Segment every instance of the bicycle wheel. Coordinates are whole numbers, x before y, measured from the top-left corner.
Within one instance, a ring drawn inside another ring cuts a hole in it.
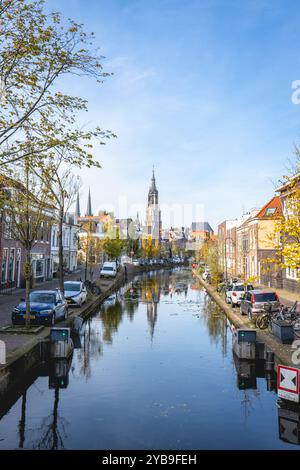
[[[93,294],[98,295],[102,294],[101,293],[101,289],[96,285],[94,285],[92,290]]]
[[[258,328],[260,328],[259,324],[260,325],[262,315],[257,315],[255,319],[255,326]]]
[[[263,330],[267,329],[270,323],[269,316],[268,314],[263,314],[260,318],[259,324],[258,322],[257,324],[258,328],[262,330]]]

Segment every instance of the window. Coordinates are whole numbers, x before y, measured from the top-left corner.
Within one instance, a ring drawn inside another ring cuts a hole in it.
[[[55,294],[49,293],[34,292],[30,294],[30,302],[35,302],[49,304],[54,304],[55,302]]]
[[[9,282],[13,282],[14,280],[15,257],[15,249],[13,248],[11,249],[10,250],[10,254],[8,268],[8,280]]]
[[[45,276],[44,275],[44,260],[36,260],[36,264],[35,275],[36,278]]]
[[[1,282],[4,283],[6,282],[7,278],[7,270],[8,254],[8,250],[6,247],[3,251],[2,267],[1,278]]]
[[[293,269],[291,268],[287,268],[286,271],[286,276],[288,279],[297,280],[299,278],[300,274],[299,270]]]
[[[265,216],[271,216],[275,214],[276,210],[276,208],[275,208],[270,207],[266,209]]]
[[[274,301],[278,301],[278,299],[275,293],[270,292],[268,293],[255,294],[255,302],[265,302]]]

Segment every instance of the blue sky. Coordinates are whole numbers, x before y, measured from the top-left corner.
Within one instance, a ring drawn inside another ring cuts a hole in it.
[[[160,201],[164,204],[203,204],[204,216],[214,227],[224,219],[240,216],[242,211],[261,206],[273,195],[274,182],[283,174],[293,153],[293,145],[299,142],[300,126],[300,107],[291,102],[292,82],[300,78],[299,27],[300,14],[297,1],[272,0],[108,0],[48,0],[48,6],[85,24],[86,30],[95,32],[97,44],[105,58],[104,65],[106,70],[115,74],[100,87],[87,80],[68,80],[67,87],[69,91],[89,99],[89,113],[84,122],[90,125],[98,124],[117,133],[118,138],[104,147],[94,149],[103,169],[83,171],[82,207],[85,211],[88,187],[91,187],[94,211],[109,205],[118,206],[120,197],[128,197],[128,215],[133,215],[135,204],[146,204],[147,194],[153,164],[155,164]]]

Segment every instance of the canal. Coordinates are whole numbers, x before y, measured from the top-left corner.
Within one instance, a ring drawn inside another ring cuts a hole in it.
[[[0,404],[0,449],[258,449],[296,449],[299,438],[299,417],[296,411],[278,409],[274,377],[265,375],[261,364],[241,363],[232,353],[230,328],[225,316],[201,288],[188,269],[181,268],[171,271],[157,271],[138,276],[108,299],[88,322],[83,336],[75,341],[76,348],[70,361],[43,366],[29,379],[22,389],[10,394],[5,402]]]

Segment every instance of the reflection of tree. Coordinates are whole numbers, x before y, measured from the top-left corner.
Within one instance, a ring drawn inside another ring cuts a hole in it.
[[[21,418],[19,422],[19,448],[23,450],[25,439],[26,419],[26,407],[27,389],[22,396],[22,397]]]
[[[138,301],[131,300],[133,301],[127,300],[124,304],[124,310],[131,322],[134,318],[134,314],[138,308],[139,304]]]
[[[39,437],[36,440],[32,439],[29,447],[37,450],[55,450],[64,449],[64,440],[66,440],[68,436],[66,430],[68,423],[66,419],[59,416],[58,410],[59,406],[59,388],[57,387],[54,391],[54,397],[53,408],[52,413],[43,419],[41,426],[34,430],[34,433],[37,433]]]
[[[117,331],[120,324],[122,320],[123,312],[122,305],[118,300],[114,305],[110,305],[106,306],[105,310],[102,311],[101,316],[102,324],[104,329],[103,336],[104,341],[111,344],[112,342],[113,333]]]
[[[132,282],[127,290],[124,294],[123,297],[123,301],[122,305],[123,305],[124,312],[126,312],[128,317],[131,321],[133,321],[135,312],[138,308],[139,304],[139,298],[140,282]]]
[[[91,319],[89,319],[87,323],[87,327],[83,339],[83,348],[78,350],[78,357],[79,371],[80,375],[84,375],[88,381],[91,376],[91,359],[102,355],[103,353],[102,342],[101,344],[100,336],[96,328],[91,328]]]
[[[210,297],[206,295],[203,302],[202,309],[202,314],[201,318],[205,323],[210,337],[214,343],[218,345],[221,343],[222,354],[225,355],[227,354],[227,331],[226,318],[222,311]]]

